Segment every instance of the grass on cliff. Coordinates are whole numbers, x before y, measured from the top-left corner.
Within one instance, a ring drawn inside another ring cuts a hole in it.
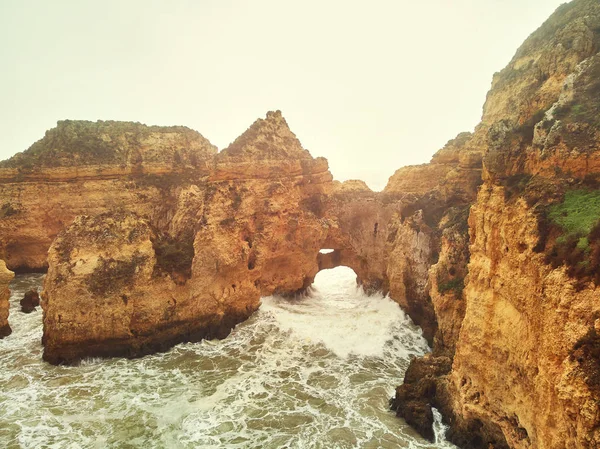
[[[563,229],[565,238],[573,237],[586,238],[600,219],[600,191],[573,190],[566,193],[564,200],[561,204],[557,204],[550,207],[548,215],[552,221]]]
[[[559,231],[553,246],[547,256],[545,260],[555,268],[564,264],[568,269],[568,274],[584,283],[591,280],[600,286],[600,190],[589,190],[579,189],[566,192],[562,202],[549,206],[547,213],[547,219],[550,225]]]

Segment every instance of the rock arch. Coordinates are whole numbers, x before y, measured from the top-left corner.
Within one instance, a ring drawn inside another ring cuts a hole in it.
[[[262,295],[292,294],[310,286],[320,269],[341,265],[352,267],[365,291],[387,291],[422,327],[431,341],[435,328],[435,317],[427,292],[427,269],[434,261],[435,227],[447,202],[459,194],[468,197],[480,169],[475,165],[463,184],[455,183],[451,189],[441,189],[439,176],[455,176],[459,160],[446,155],[441,163],[416,167],[393,177],[384,192],[373,192],[361,181],[334,182],[325,158],[313,158],[290,130],[279,110],[258,120],[230,146],[219,153],[202,136],[190,130],[87,122],[61,123],[53,133],[61,136],[69,126],[81,127],[81,133],[108,133],[117,138],[122,129],[139,129],[139,136],[151,135],[155,146],[135,148],[135,162],[121,161],[115,152],[113,161],[82,158],[86,165],[73,167],[54,166],[52,158],[43,157],[46,144],[43,138],[34,150],[0,166],[0,197],[20,199],[0,217],[0,253],[10,267],[24,269],[49,268],[43,293],[45,359],[53,363],[72,362],[86,356],[137,356],[165,349],[177,343],[212,336],[223,336],[257,309]],[[37,167],[29,173],[18,168],[22,160]],[[333,255],[319,255],[320,248],[334,248]],[[49,193],[40,208],[39,189]],[[179,151],[183,141],[190,141],[188,151]],[[419,258],[407,255],[416,248]],[[186,260],[173,260],[174,253]]]

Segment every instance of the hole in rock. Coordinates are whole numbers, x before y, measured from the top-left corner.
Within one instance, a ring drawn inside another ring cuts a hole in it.
[[[342,265],[342,256],[340,250],[331,250],[327,249],[325,250],[321,250],[317,256],[317,260],[319,271],[327,269],[332,269],[338,267]]]
[[[380,294],[367,295],[356,283],[357,276],[352,268],[341,266],[335,268],[322,270],[316,276],[312,285],[303,296],[283,297],[275,296],[262,298],[261,311],[266,311],[277,321],[277,325],[283,332],[290,332],[290,336],[306,344],[322,345],[328,350],[340,357],[344,358],[350,355],[383,357],[386,350],[392,350],[392,345],[413,342],[425,352],[427,348],[426,342],[409,319],[394,301]]]
[[[325,268],[317,273],[311,286],[315,290],[321,295],[334,295],[355,294],[358,287],[357,276],[353,269],[345,266],[339,266],[331,268]]]
[[[248,268],[249,270],[253,270],[255,268],[256,264],[256,254],[255,252],[251,252],[248,259]]]

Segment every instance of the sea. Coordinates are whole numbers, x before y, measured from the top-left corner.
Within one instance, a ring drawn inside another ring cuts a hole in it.
[[[354,272],[348,267],[320,271],[307,294],[293,298],[264,297],[260,308],[250,319],[236,327],[227,338],[179,345],[167,352],[136,359],[88,359],[76,366],[52,366],[42,361],[42,312],[40,308],[30,314],[20,312],[19,301],[27,290],[42,287],[44,274],[18,274],[11,285],[11,306],[9,320],[14,333],[0,341],[0,448],[324,448],[456,448],[444,439],[445,427],[436,411],[435,444],[424,440],[391,411],[387,403],[400,383],[411,358],[430,351],[421,331],[394,301],[381,295],[366,295],[356,284]]]

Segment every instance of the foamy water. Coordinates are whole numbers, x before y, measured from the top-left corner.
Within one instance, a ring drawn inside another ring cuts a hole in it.
[[[388,409],[388,402],[408,365],[410,358],[429,350],[419,331],[392,300],[377,295],[368,297],[355,287],[353,270],[339,268],[320,272],[310,295],[292,300],[273,297],[264,298],[262,307],[251,319],[240,325],[224,340],[180,345],[165,353],[134,360],[87,360],[77,367],[51,366],[41,361],[41,309],[29,315],[20,313],[18,303],[27,289],[41,285],[41,275],[19,275],[12,284],[10,323],[14,333],[0,342],[0,447],[15,448],[324,448],[452,448],[443,438],[443,428],[438,418],[436,444],[427,443]]]

